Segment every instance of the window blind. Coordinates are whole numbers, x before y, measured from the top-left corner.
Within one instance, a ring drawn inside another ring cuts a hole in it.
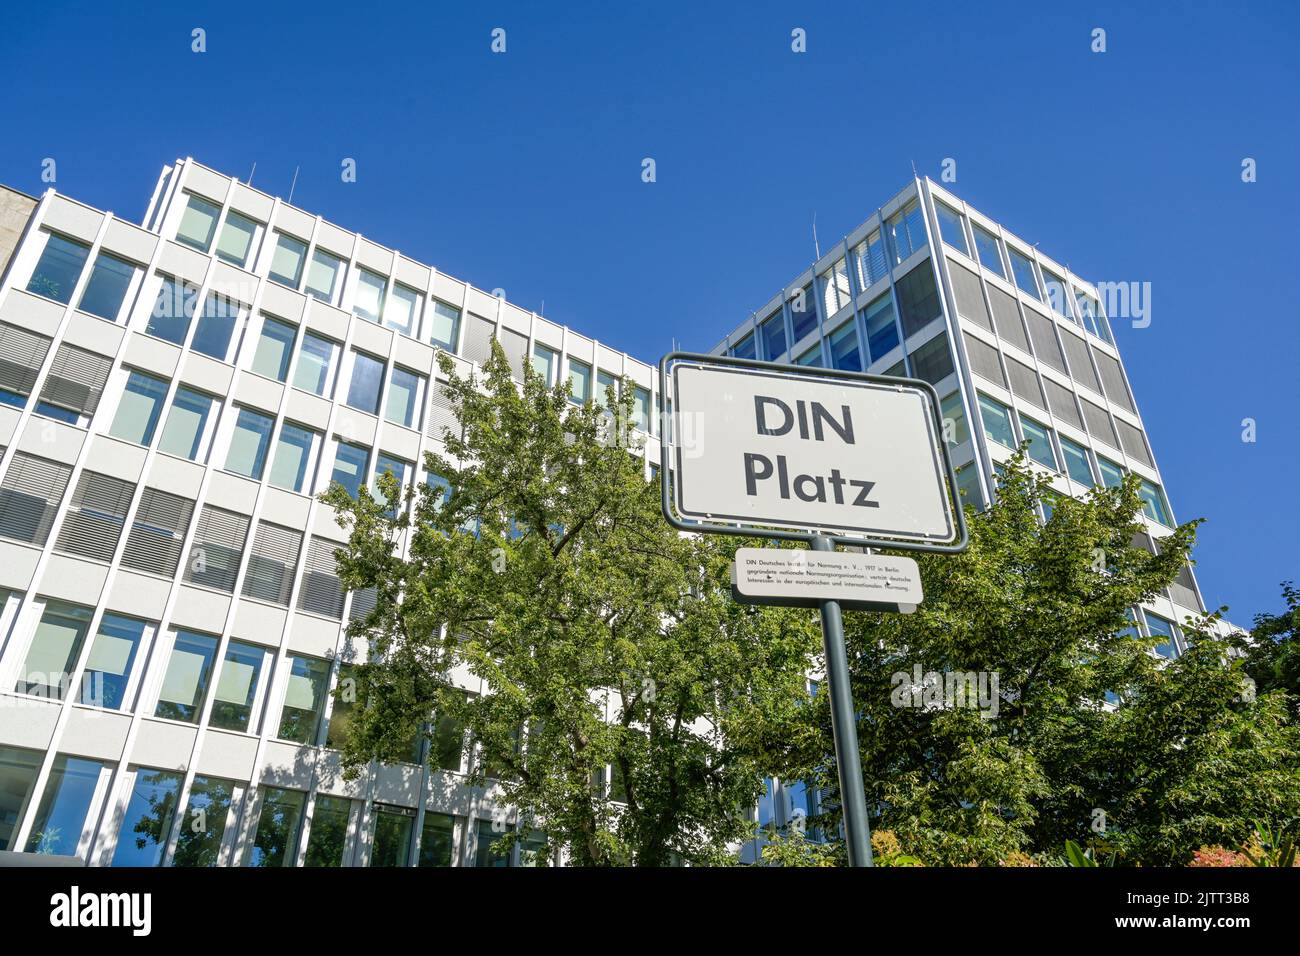
[[[301,551],[303,532],[262,520],[258,525],[242,590],[243,595],[268,601],[288,607],[297,562]]]
[[[949,258],[948,269],[958,313],[964,317],[992,332],[993,327],[990,315],[984,300],[979,279],[973,272],[959,265]]]
[[[343,588],[337,573],[337,562],[334,555],[337,544],[324,538],[313,537],[310,542],[306,564],[305,575],[299,598],[299,609],[341,620],[343,604]]]
[[[1103,394],[1088,355],[1088,347],[1082,338],[1062,328],[1062,340],[1069,363],[1071,377],[1076,381],[1091,389],[1094,393]]]
[[[1006,382],[1001,367],[996,349],[983,341],[963,332],[968,359],[973,372],[1006,388]]]
[[[1031,367],[1007,356],[1006,360],[1007,370],[1010,381],[1011,391],[1019,397],[1029,401],[1041,409],[1046,409],[1046,403],[1039,382],[1037,374]]]
[[[469,313],[466,322],[462,352],[463,357],[480,365],[484,364],[491,355],[491,342],[493,338],[495,327],[494,321]]]
[[[0,536],[38,545],[45,544],[66,490],[72,469],[67,465],[19,452],[14,457],[0,486]]]
[[[112,364],[112,359],[73,345],[61,344],[57,352],[50,371],[45,380],[40,396],[41,401],[74,410],[81,414],[93,416],[99,404]]]
[[[1067,371],[1064,358],[1056,339],[1053,329],[1054,323],[1049,317],[1032,308],[1025,308],[1025,314],[1035,353],[1041,362],[1063,373]]]
[[[182,543],[189,527],[195,503],[188,498],[147,487],[143,492],[124,550],[121,564],[126,567],[170,577],[175,574],[180,559]]]
[[[28,396],[34,387],[40,369],[47,355],[52,339],[6,323],[0,323],[0,388]]]
[[[247,516],[210,505],[204,505],[190,550],[184,580],[233,593],[240,561],[246,544],[250,520]]]
[[[1081,398],[1084,416],[1090,435],[1106,443],[1111,447],[1118,449],[1120,445],[1109,416],[1105,409],[1087,400]]]
[[[96,473],[83,471],[72,497],[69,509],[55,546],[56,550],[106,562],[111,561],[125,526],[126,515],[135,489],[134,483]]]
[[[1043,381],[1046,387],[1051,412],[1058,419],[1066,422],[1081,430],[1083,429],[1083,423],[1075,403],[1073,393],[1056,382],[1044,377]]]
[[[1015,299],[1000,289],[990,284],[988,288],[993,315],[998,334],[1003,340],[1014,345],[1026,353],[1030,351],[1027,337],[1020,319],[1019,311]]]
[[[1121,366],[1117,359],[1093,347],[1092,352],[1104,386],[1106,397],[1128,411],[1136,413],[1135,407],[1126,384]]]
[[[431,394],[431,405],[426,430],[429,437],[442,441],[446,430],[450,430],[454,434],[459,436],[460,432],[459,423],[453,412],[451,400],[446,394],[442,382],[435,382],[429,390]]]

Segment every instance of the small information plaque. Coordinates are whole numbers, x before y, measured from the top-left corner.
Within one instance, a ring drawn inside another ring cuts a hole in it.
[[[739,603],[818,607],[825,600],[839,601],[844,608],[859,610],[890,610],[911,613],[924,598],[917,562],[911,558],[848,552],[823,552],[799,549],[743,548],[737,551],[732,571],[733,596]]]

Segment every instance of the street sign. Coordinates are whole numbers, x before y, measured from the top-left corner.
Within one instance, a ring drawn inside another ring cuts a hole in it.
[[[815,607],[828,600],[837,600],[844,609],[910,612],[924,599],[918,565],[911,558],[873,554],[765,548],[742,548],[737,550],[732,571],[733,598],[742,603]]]
[[[675,504],[679,515],[688,519],[735,522],[751,526],[798,528],[871,537],[875,545],[886,545],[885,539],[942,545],[955,538],[954,508],[946,485],[947,469],[940,442],[933,390],[921,382],[821,377],[816,369],[764,369],[683,361],[673,366]]]

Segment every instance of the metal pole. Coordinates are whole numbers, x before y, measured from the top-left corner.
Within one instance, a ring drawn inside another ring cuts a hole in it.
[[[851,867],[873,867],[869,828],[856,725],[856,717],[849,676],[841,610],[838,600],[821,601],[821,614],[832,722],[848,861]],[[811,543],[814,551],[831,552],[835,550],[833,542],[825,536],[814,536]]]

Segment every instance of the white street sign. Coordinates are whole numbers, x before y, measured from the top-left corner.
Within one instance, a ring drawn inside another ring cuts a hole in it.
[[[766,548],[742,548],[737,550],[732,572],[733,591],[737,599],[746,603],[764,603],[800,606],[819,606],[822,601],[834,600],[851,609],[891,609],[911,611],[924,599],[917,561],[908,558],[871,554]]]
[[[683,518],[864,534],[922,542],[950,542],[954,536],[954,517],[948,492],[932,393],[919,387],[854,380],[810,377],[806,374],[680,362],[673,367],[675,486],[677,511]]]

